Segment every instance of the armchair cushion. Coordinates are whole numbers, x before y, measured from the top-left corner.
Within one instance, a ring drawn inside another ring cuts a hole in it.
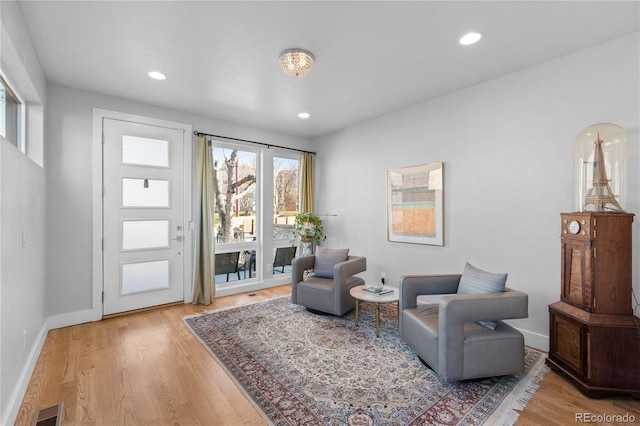
[[[475,267],[467,262],[464,267],[457,294],[471,294],[494,293],[504,292],[508,273],[494,273],[485,271]],[[480,324],[494,331],[498,323],[490,321],[479,321]]]
[[[418,305],[439,305],[440,302],[444,296],[450,295],[450,293],[445,293],[443,294],[434,294],[420,295],[416,297],[416,301]]]
[[[349,249],[332,249],[319,247],[316,249],[314,271],[313,276],[320,278],[334,278],[334,267],[336,264],[347,260]]]

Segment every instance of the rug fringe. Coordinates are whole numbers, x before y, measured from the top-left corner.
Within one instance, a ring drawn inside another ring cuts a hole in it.
[[[521,388],[514,389],[508,399],[503,402],[503,404],[509,404],[502,409],[497,411],[487,420],[486,424],[491,425],[512,426],[518,419],[521,411],[523,410],[539,387],[544,377],[550,370],[546,363],[546,353],[536,363],[531,369],[528,375],[520,381]],[[529,350],[535,350],[530,347]]]

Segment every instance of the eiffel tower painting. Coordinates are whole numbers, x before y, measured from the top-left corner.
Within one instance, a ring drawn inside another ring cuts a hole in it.
[[[587,206],[593,205],[594,211],[598,212],[611,211],[615,211],[624,212],[617,200],[610,187],[607,176],[602,147],[602,142],[599,133],[597,139],[594,143],[594,158],[593,165],[592,188],[589,189],[584,200],[583,211],[586,211]]]

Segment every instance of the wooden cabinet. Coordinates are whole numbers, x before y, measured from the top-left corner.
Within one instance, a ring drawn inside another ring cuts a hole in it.
[[[564,373],[588,397],[602,397],[614,394],[628,394],[640,399],[640,319],[633,315],[631,302],[632,292],[631,259],[633,214],[621,213],[561,213],[561,300],[549,306],[550,318],[550,348],[547,363],[552,369]]]

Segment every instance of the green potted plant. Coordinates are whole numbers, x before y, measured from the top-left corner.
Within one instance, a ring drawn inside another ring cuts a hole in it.
[[[319,217],[311,213],[298,213],[295,217],[295,232],[302,242],[309,243],[314,242],[318,244],[326,239],[323,226],[322,221]]]

